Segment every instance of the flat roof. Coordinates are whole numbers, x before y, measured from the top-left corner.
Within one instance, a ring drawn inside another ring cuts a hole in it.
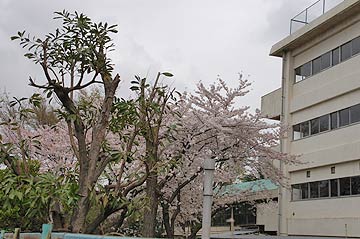
[[[332,28],[336,24],[342,21],[355,14],[360,14],[360,0],[346,0],[341,3],[327,12],[301,28],[297,31],[272,46],[270,53],[271,57],[272,56],[282,57],[283,52],[286,51],[291,50],[305,43],[311,39],[328,30]]]

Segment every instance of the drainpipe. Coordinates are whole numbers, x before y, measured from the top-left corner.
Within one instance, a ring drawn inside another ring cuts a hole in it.
[[[286,52],[283,52],[282,63],[282,79],[281,92],[282,90],[281,97],[281,105],[280,122],[284,124],[285,106],[285,87],[286,79],[285,75],[286,67]],[[276,234],[280,235],[282,227],[281,228],[281,223],[283,215],[282,207],[283,203],[283,196],[282,192],[283,188],[280,184],[278,196],[278,233]],[[284,152],[283,145],[284,147],[283,139],[280,139],[280,152],[284,154]],[[282,160],[280,160],[280,169],[281,173],[283,173],[284,167]]]

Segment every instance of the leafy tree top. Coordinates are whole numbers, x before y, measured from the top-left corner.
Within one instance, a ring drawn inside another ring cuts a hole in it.
[[[62,20],[62,27],[55,30],[55,32],[47,34],[44,39],[33,37],[25,32],[18,32],[17,35],[11,37],[12,40],[19,40],[22,47],[29,51],[24,56],[41,65],[47,79],[47,83],[43,85],[38,85],[30,77],[30,85],[48,90],[55,88],[57,84],[66,87],[66,91],[69,92],[82,89],[94,83],[104,83],[96,80],[98,76],[110,76],[113,69],[113,65],[110,58],[106,54],[114,49],[114,44],[110,36],[111,33],[117,33],[116,29],[117,25],[109,25],[106,23],[93,23],[90,18],[81,13],[70,13],[65,10],[61,12],[55,12],[55,19]]]

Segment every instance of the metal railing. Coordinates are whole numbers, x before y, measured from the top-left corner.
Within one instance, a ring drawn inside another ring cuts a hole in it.
[[[309,24],[309,23],[334,7],[340,3],[344,1],[345,0],[319,0],[314,3],[305,9],[290,20],[290,34],[299,29],[305,25]]]

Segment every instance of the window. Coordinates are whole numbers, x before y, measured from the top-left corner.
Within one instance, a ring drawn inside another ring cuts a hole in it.
[[[358,37],[336,48],[331,51],[327,52],[316,58],[302,65],[295,69],[295,83],[301,81],[310,76],[318,73],[325,69],[336,65],[343,61],[344,61],[360,53],[360,37]]]
[[[360,123],[360,103],[349,108],[343,109],[339,111],[324,115],[317,118],[311,119],[293,126],[293,140],[297,140],[306,137],[310,135],[315,135],[321,132],[323,132],[341,127],[346,126],[353,123]]]
[[[293,185],[292,188],[292,200],[301,200],[302,198],[301,185],[299,184],[295,185]]]
[[[295,69],[295,83],[296,83],[303,80],[303,76],[301,74],[301,67],[299,67]]]
[[[302,66],[301,67],[301,74],[304,78],[308,77],[312,75],[311,62],[309,62],[307,63]]]
[[[360,176],[356,176],[358,177],[352,177],[351,180],[351,191],[352,195],[356,195],[360,194]]]
[[[301,137],[303,137],[301,138],[309,136],[309,122],[307,121],[300,124]]]
[[[350,58],[351,56],[351,42],[348,42],[341,46],[341,61],[344,61]]]
[[[331,120],[331,129],[334,129],[338,128],[338,114],[336,111],[334,114],[333,112],[330,116]]]
[[[341,127],[349,124],[349,108],[339,111],[339,127]]]
[[[256,224],[256,207],[253,206],[253,205],[245,203],[240,203],[235,206],[233,206],[233,213],[235,221],[235,225],[241,225]],[[225,221],[230,218],[231,212],[230,210],[230,214],[229,217],[225,218]]]
[[[319,184],[319,189],[320,197],[329,197],[329,181],[327,180],[322,180],[324,181],[320,181]]]
[[[351,123],[359,122],[360,120],[360,104],[350,107],[350,117]]]
[[[252,225],[256,223],[256,207],[250,204],[244,203],[240,203],[234,204],[230,206],[225,206],[220,209],[214,216],[212,222],[212,226],[226,226],[230,223],[226,221],[231,217],[231,211],[233,211],[233,215],[235,222],[234,222],[236,226],[239,225],[248,225],[248,224]]]
[[[360,51],[360,37],[358,37],[356,38],[351,41],[352,43],[352,56],[353,56],[359,53]]]
[[[216,213],[211,223],[212,223],[212,226],[224,226],[228,225],[228,222],[225,221],[229,218],[230,218],[231,213],[231,209],[228,207]]]
[[[315,59],[312,62],[312,73],[313,75],[319,73],[321,70],[321,57],[319,57]]]
[[[350,58],[351,56],[351,42],[348,42],[341,46],[341,61],[344,61]]]
[[[333,50],[332,53],[332,66],[334,66],[340,63],[340,48],[337,48]]]
[[[311,182],[310,185],[310,198],[318,198],[319,196],[319,182]]]
[[[331,167],[331,171],[330,169],[331,173],[331,174],[335,174],[335,166]]]
[[[301,138],[309,136],[309,122],[307,121],[300,124],[294,125],[293,128],[293,138],[294,140],[301,139]]]
[[[311,123],[311,133],[312,135],[317,134],[319,133],[319,129],[320,125],[319,122],[319,118],[315,118],[317,119],[314,119],[310,121]]]
[[[330,185],[331,197],[335,197],[339,196],[338,189],[338,179],[334,179],[330,180]]]
[[[306,177],[309,178],[310,178],[310,174],[311,176],[310,171],[306,171]]]
[[[296,124],[298,125],[294,125],[293,128],[293,140],[296,140],[301,138],[300,124]]]
[[[311,61],[295,69],[296,79],[295,77],[295,82],[297,82],[301,81],[307,77],[311,76],[312,75],[312,71],[311,66],[312,66],[312,62]]]
[[[293,185],[292,186],[292,200],[312,199],[319,198],[323,198],[336,197],[343,196],[356,195],[360,196],[360,175],[357,176],[335,179],[318,181]]]
[[[350,195],[351,192],[349,191],[351,190],[350,183],[350,179],[349,177],[347,178],[343,178],[339,179],[340,187],[340,196],[343,196]]]
[[[320,128],[320,132],[323,132],[329,130],[329,115],[326,115],[322,116],[319,118]]]
[[[308,199],[309,197],[308,183],[305,183],[300,185],[301,189],[302,199]]]
[[[323,70],[329,68],[331,65],[331,52],[328,52],[324,54],[321,57],[321,70]]]

